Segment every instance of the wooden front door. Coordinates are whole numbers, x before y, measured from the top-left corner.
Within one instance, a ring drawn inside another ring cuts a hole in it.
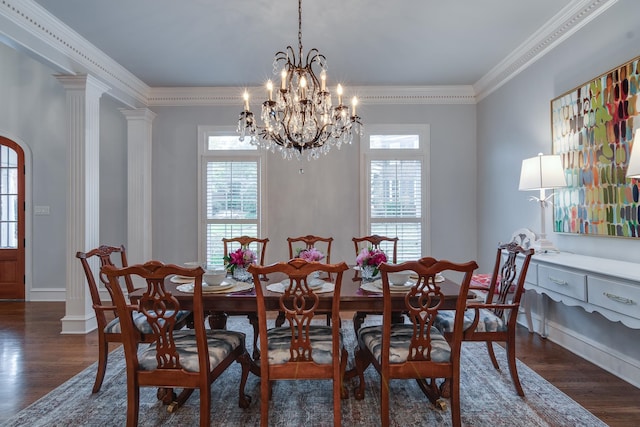
[[[0,299],[25,299],[25,176],[24,153],[20,146],[7,138],[0,137]]]

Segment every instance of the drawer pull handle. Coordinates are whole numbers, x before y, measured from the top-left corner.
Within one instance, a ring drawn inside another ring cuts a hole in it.
[[[551,276],[548,276],[548,279],[552,282],[559,285],[569,285],[569,283],[563,280],[555,278]]]
[[[618,302],[629,305],[631,305],[635,304],[633,300],[631,299],[626,298],[613,294],[608,293],[603,291],[603,295],[612,300]]]

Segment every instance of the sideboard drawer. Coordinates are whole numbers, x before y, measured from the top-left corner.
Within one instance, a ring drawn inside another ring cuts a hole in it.
[[[616,312],[636,318],[640,316],[640,309],[639,305],[640,299],[640,287],[609,280],[602,279],[597,277],[588,276],[588,303],[600,306]]]
[[[549,290],[584,301],[587,301],[586,286],[586,275],[584,274],[554,268],[543,265],[538,265],[538,285]]]

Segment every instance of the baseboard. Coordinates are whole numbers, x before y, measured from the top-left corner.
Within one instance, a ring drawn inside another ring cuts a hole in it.
[[[618,352],[574,331],[547,319],[547,339],[555,343],[620,378],[636,387],[640,388],[640,360],[632,358],[627,355]],[[532,312],[532,321],[535,333],[541,332],[542,323],[540,317]],[[518,322],[527,328],[527,323],[524,314],[518,316]]]
[[[63,302],[66,301],[66,288],[30,288],[28,298],[27,296],[27,301],[42,302],[46,302],[59,301]]]

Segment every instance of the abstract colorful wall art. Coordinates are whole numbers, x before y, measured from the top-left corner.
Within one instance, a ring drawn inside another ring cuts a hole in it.
[[[639,86],[640,82],[639,57],[630,61],[552,100],[551,110],[553,153],[561,155],[568,186],[555,191],[554,207],[554,232],[564,233],[640,238],[640,215],[639,192],[640,180],[625,177],[634,130],[640,128],[640,101]]]

